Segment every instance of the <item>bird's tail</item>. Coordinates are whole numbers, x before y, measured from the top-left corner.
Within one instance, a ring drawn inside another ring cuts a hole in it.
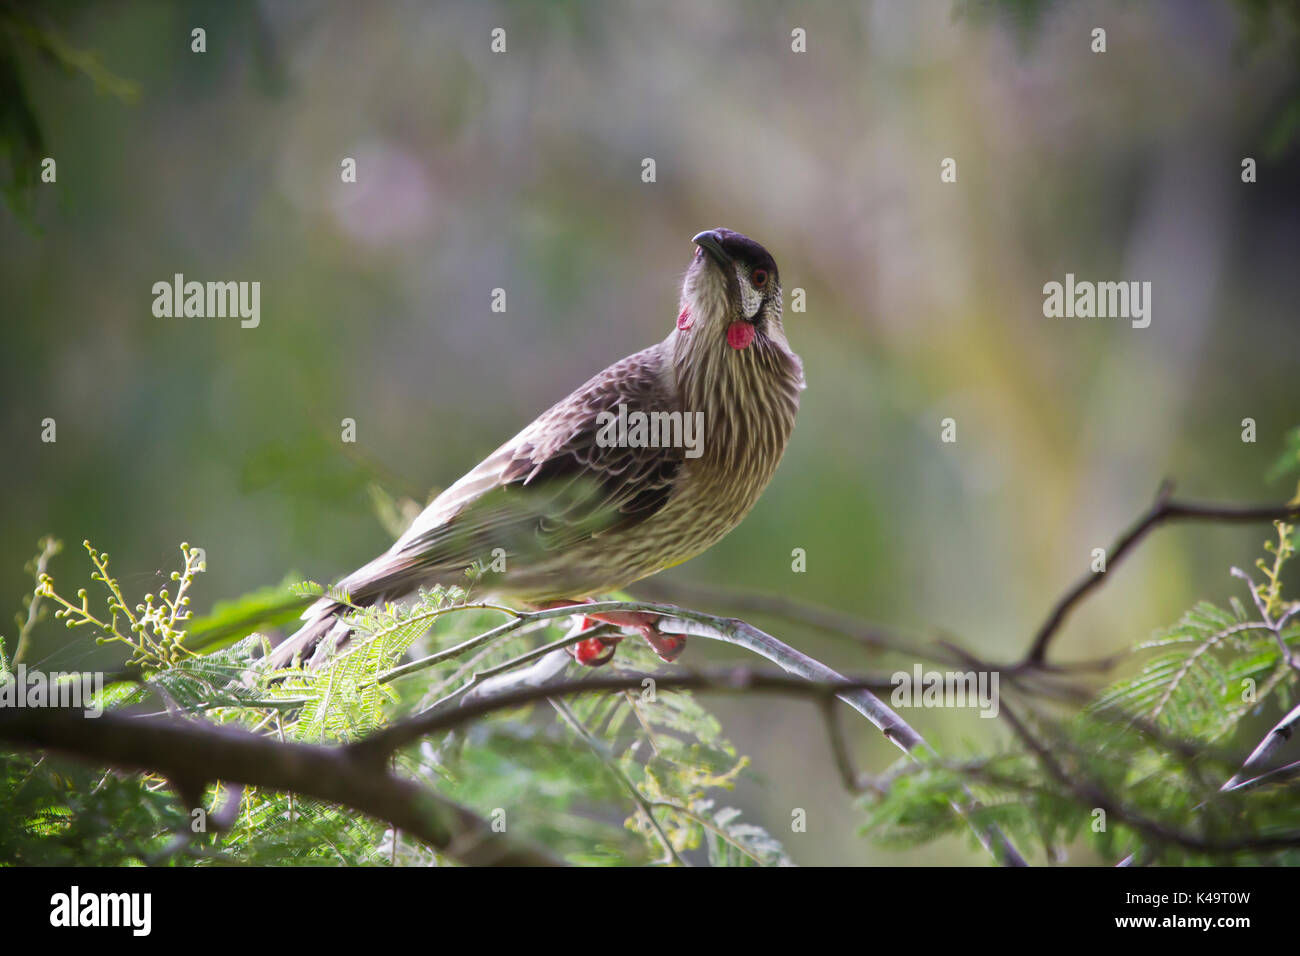
[[[322,600],[307,611],[303,626],[274,649],[269,659],[270,669],[279,669],[302,666],[313,669],[346,645],[351,636],[351,628],[341,618],[341,613],[347,610],[346,606],[332,601]]]

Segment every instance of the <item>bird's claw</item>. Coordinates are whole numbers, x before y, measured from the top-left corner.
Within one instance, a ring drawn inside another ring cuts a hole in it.
[[[637,629],[662,661],[671,663],[677,659],[685,649],[686,643],[685,637],[680,635],[665,634],[654,624],[646,624]]]
[[[638,632],[663,661],[671,663],[677,659],[685,649],[686,641],[685,636],[665,633],[658,629],[658,616],[644,612],[632,611],[616,611],[585,616],[582,623],[583,630],[593,627],[599,622]],[[565,648],[579,664],[592,667],[601,666],[612,660],[621,637],[591,637]]]
[[[597,667],[608,663],[615,655],[618,643],[622,638],[613,638],[591,637],[568,646],[566,649],[579,664],[590,667]]]

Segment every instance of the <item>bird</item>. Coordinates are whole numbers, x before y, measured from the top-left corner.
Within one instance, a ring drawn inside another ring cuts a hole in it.
[[[696,233],[692,258],[682,281],[677,319],[666,338],[605,368],[548,409],[430,502],[389,550],[337,582],[338,594],[322,596],[302,613],[303,625],[271,652],[271,667],[318,666],[349,643],[352,630],[345,616],[356,608],[396,601],[422,588],[464,582],[467,568],[501,567],[478,578],[487,593],[534,608],[580,605],[697,556],[730,532],[749,513],[775,472],[791,437],[805,380],[802,362],[785,337],[779,269],[770,253],[754,239],[724,227]],[[611,612],[592,618],[642,635],[665,662],[680,655],[686,639],[659,631],[651,613]],[[596,667],[609,661],[620,638],[591,637],[571,647],[578,662]],[[702,426],[691,448],[683,439],[693,422]],[[641,428],[614,424],[639,421]]]

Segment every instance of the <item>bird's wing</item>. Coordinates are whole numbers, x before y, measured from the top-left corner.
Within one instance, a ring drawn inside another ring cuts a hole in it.
[[[597,442],[602,411],[617,414],[622,403],[628,413],[679,410],[678,400],[665,375],[660,351],[654,346],[615,363],[548,410],[435,499],[388,552],[353,573],[339,585],[358,601],[407,592],[435,574],[464,569],[478,561],[489,563],[498,547],[516,564],[570,547],[578,542],[632,526],[654,515],[669,499],[684,458],[684,448],[605,446]]]

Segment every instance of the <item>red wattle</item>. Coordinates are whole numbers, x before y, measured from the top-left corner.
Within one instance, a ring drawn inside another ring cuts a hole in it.
[[[676,324],[677,329],[685,331],[691,327],[693,319],[688,306],[684,307],[678,317]]]
[[[751,323],[744,321],[735,321],[727,328],[727,342],[733,349],[740,350],[745,348],[751,344],[755,336],[755,330]]]

